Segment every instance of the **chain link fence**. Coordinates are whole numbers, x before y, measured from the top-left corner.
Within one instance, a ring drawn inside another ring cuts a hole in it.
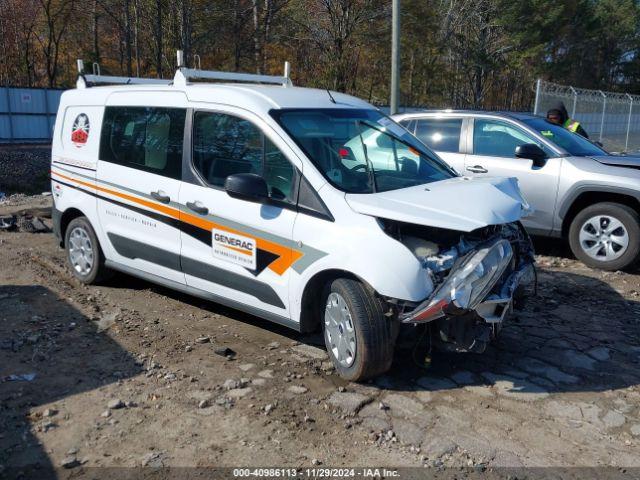
[[[571,118],[579,121],[588,134],[591,140],[600,141],[610,152],[629,152],[640,151],[640,96],[621,93],[607,92],[596,90],[581,89],[538,80],[536,84],[536,92],[534,114],[543,115],[559,101],[563,102]]]

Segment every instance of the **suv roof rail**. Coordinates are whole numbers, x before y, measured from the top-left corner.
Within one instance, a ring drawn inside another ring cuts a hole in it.
[[[95,63],[93,65],[93,74],[87,74],[85,73],[83,60],[77,59],[78,79],[76,83],[76,88],[87,88],[93,85],[97,85],[101,84],[106,85],[114,85],[147,84],[168,85],[172,83],[172,80],[152,78],[128,77],[101,75],[99,64]]]
[[[290,78],[290,65],[288,61],[284,63],[284,74],[282,76],[242,73],[204,70],[197,68],[188,68],[184,66],[184,56],[182,50],[177,50],[177,63],[178,67],[174,79],[174,85],[179,86],[185,86],[189,80],[213,80],[228,81],[246,83],[260,83],[280,85],[288,87],[293,85]]]

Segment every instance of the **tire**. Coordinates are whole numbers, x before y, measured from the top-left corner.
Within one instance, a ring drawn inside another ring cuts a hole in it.
[[[340,376],[349,381],[362,381],[384,373],[390,368],[393,358],[394,347],[398,329],[396,324],[385,316],[382,302],[359,281],[346,278],[340,278],[333,281],[325,287],[322,306],[324,310],[321,314],[325,342],[329,356]],[[343,345],[342,351],[349,351],[351,355],[337,355],[340,336],[340,318],[342,319]],[[339,312],[343,312],[345,307],[347,312],[347,317],[340,317]],[[332,321],[338,318],[338,322]]]
[[[575,256],[589,267],[611,271],[626,269],[637,263],[640,258],[640,218],[635,210],[625,205],[611,202],[604,202],[589,206],[578,213],[571,223],[569,231],[569,242],[571,249]],[[612,227],[614,220],[619,227]],[[588,247],[592,247],[590,253]]]
[[[105,258],[102,250],[94,230],[86,217],[79,217],[72,220],[67,227],[65,234],[65,248],[67,256],[67,261],[74,277],[84,284],[96,284],[110,277],[112,272],[105,265]]]

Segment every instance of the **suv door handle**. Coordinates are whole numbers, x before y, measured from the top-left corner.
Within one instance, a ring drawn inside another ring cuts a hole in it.
[[[477,165],[470,167],[466,167],[466,170],[471,172],[474,173],[488,173],[488,170],[483,167],[484,166],[478,165]]]
[[[158,201],[166,204],[170,203],[170,196],[166,195],[165,191],[159,190],[158,191],[150,193],[153,198]]]
[[[205,215],[209,212],[208,208],[203,205],[200,201],[197,201],[193,202],[187,202],[186,205],[189,209],[201,215]]]

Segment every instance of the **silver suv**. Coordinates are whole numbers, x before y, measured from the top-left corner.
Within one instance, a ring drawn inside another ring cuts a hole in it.
[[[567,238],[574,254],[588,266],[609,270],[625,269],[640,260],[640,158],[610,154],[596,144],[540,117],[527,114],[446,110],[395,115],[395,119],[431,148],[461,174],[475,176],[505,176],[518,178],[522,192],[535,211],[522,222],[531,234],[545,236]]]

